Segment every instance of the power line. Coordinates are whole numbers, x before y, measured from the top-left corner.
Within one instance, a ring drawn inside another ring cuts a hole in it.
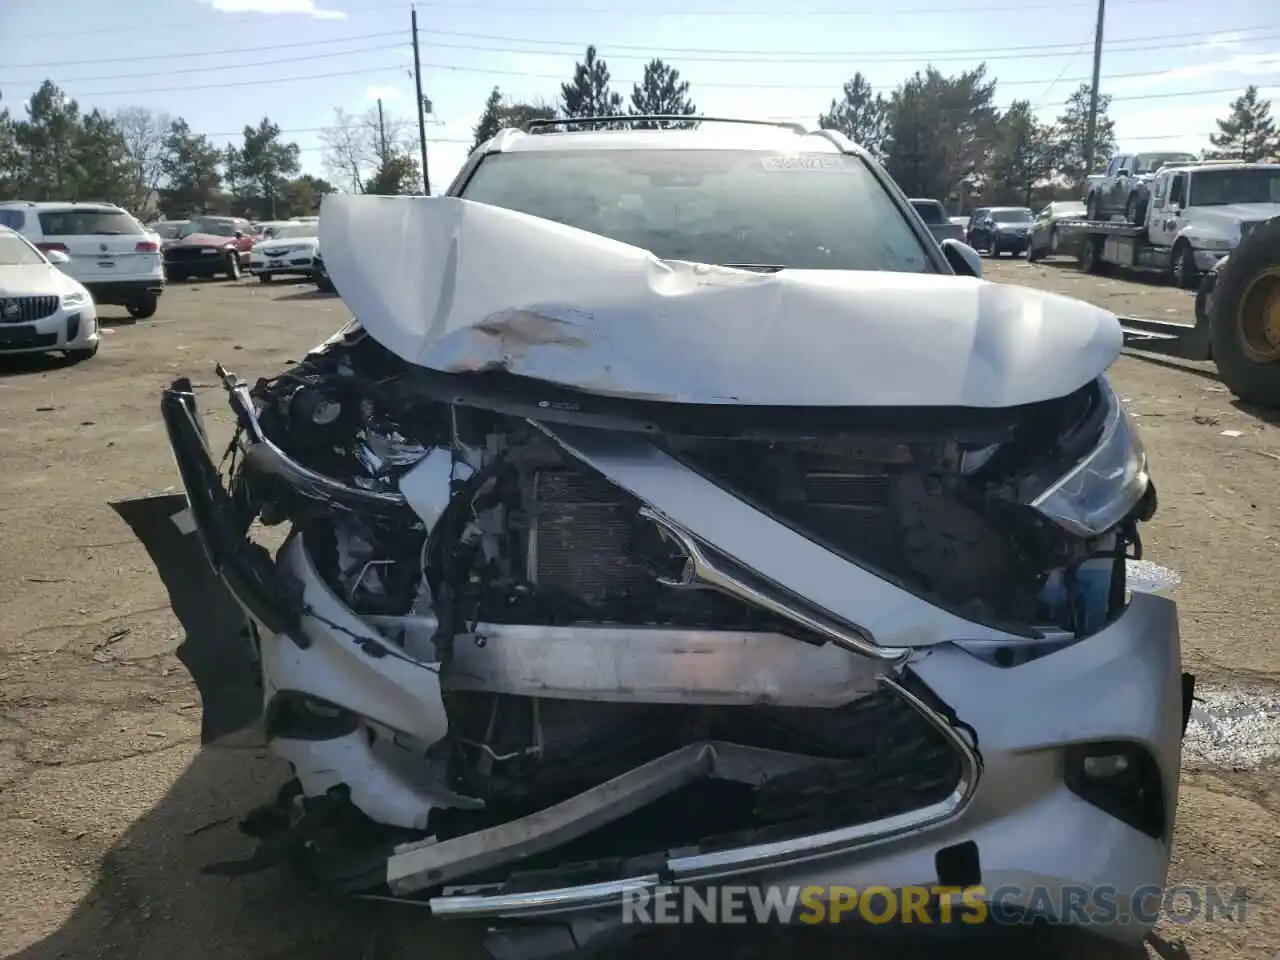
[[[876,56],[908,56],[916,58],[931,58],[935,55],[964,54],[985,55],[1015,51],[1034,51],[1036,56],[1043,56],[1046,51],[1074,49],[1082,43],[1092,43],[1092,36],[1081,41],[1049,44],[1032,44],[998,47],[873,50],[808,51],[800,50],[707,48],[697,47],[665,47],[668,54],[718,54],[752,56],[841,56],[846,61]],[[549,40],[444,30],[422,30],[425,34],[512,43],[564,46],[580,51],[591,45],[590,41]],[[1187,39],[1187,30],[1179,32],[1120,38],[1104,41],[1105,49],[1116,51],[1124,44]],[[1254,26],[1221,27],[1213,35],[1233,35],[1275,31],[1277,25],[1273,22]],[[651,45],[608,44],[595,43],[598,49],[614,56],[613,50],[652,51]],[[1203,47],[1208,36],[1186,45]],[[1159,49],[1175,49],[1179,44],[1162,45]],[[1266,39],[1262,37],[1250,37],[1246,39]]]
[[[510,6],[504,3],[429,3],[418,3],[423,10],[451,11],[473,10],[504,14],[517,13],[548,13],[610,15],[621,18],[646,19],[662,15],[693,17],[806,17],[810,18],[829,17],[890,17],[951,14],[968,16],[978,12],[1021,12],[1040,9],[1055,10],[1095,6],[1090,2],[1023,4],[988,6],[959,5],[938,7],[880,8],[855,10],[839,9],[798,9],[783,7],[760,8],[692,9],[681,7],[624,10],[612,7],[548,6],[544,5]],[[137,33],[137,26],[93,28],[75,32],[59,31],[7,35],[9,39],[66,38],[78,35],[101,35],[115,33]],[[396,5],[346,6],[342,12],[358,12],[362,10],[402,13],[411,4],[401,3]],[[183,23],[169,23],[147,27],[152,32],[200,29],[205,24],[190,21]],[[220,23],[262,23],[264,15],[241,17],[222,16]],[[1174,3],[1182,0],[1128,0],[1128,7]]]
[[[296,83],[340,77],[379,74],[397,70],[409,70],[407,66],[395,65],[286,77],[265,77],[247,80],[167,87],[151,87],[78,93],[79,97],[129,96],[133,95],[253,86],[275,82]],[[424,62],[423,67],[450,72],[556,80],[565,80],[563,75],[467,66],[462,64]],[[837,83],[822,84],[709,82],[699,81],[696,88],[754,90],[764,89],[827,91],[839,88]],[[1239,85],[1209,90],[1172,92],[1163,94],[1112,96],[1112,102],[1164,99],[1239,92]],[[1160,75],[1167,72],[1162,70],[1109,75],[1103,79],[1130,79]],[[1044,78],[1026,81],[996,81],[998,85],[1011,86],[1045,83]],[[640,83],[638,79],[619,79],[612,82],[624,87]],[[1090,78],[1071,78],[1071,82],[1085,81]],[[80,81],[73,79],[65,82],[69,86]],[[893,88],[884,86],[875,89],[887,90]]]
[[[223,70],[236,70],[251,69],[330,58],[334,58],[403,49],[408,45],[404,42],[393,44],[387,44],[350,50],[311,54],[249,63],[229,63],[147,72],[71,78],[64,82],[70,83],[93,82],[130,79],[139,79],[187,74],[207,73]],[[0,81],[0,85],[17,83],[17,80]]]
[[[245,70],[313,60],[325,57],[335,57],[403,49],[405,44],[399,43],[328,54],[276,59],[251,63],[216,65],[176,70],[68,78],[62,81],[63,85],[91,82],[171,76],[175,74],[197,74],[226,69]],[[506,71],[456,64],[424,63],[424,66],[458,71],[515,75],[543,79],[563,79],[560,74],[535,73],[528,71]],[[1103,76],[1102,80],[1136,79],[1160,75],[1169,71],[1165,69],[1108,74]],[[1042,77],[1022,80],[996,80],[1002,86],[1041,86],[1051,79]],[[820,61],[790,61],[786,60],[762,61],[753,59],[748,62],[787,65],[811,63],[817,65],[825,65]],[[1065,80],[1072,83],[1091,82],[1091,76],[1080,76],[1065,78],[1060,74],[1052,80],[1052,86]],[[509,50],[500,48],[473,47],[465,49],[486,50],[497,53],[529,53],[534,51]],[[753,84],[699,83],[700,87],[724,86],[754,88]],[[779,84],[761,85],[767,87],[806,89],[805,85]],[[870,88],[878,92],[891,91],[897,85],[875,85]],[[265,77],[260,80],[250,80],[245,83],[274,82],[277,78]],[[637,81],[617,80],[618,84],[627,85]],[[318,74],[315,78],[322,79],[336,74]],[[185,85],[174,89],[201,89]],[[636,56],[632,59],[648,60],[652,57]],[[0,80],[0,86],[16,82]],[[211,86],[232,86],[237,85],[219,83]],[[817,85],[809,85],[808,89],[818,89]],[[1062,71],[1071,65],[1069,60]],[[278,78],[282,80],[304,78]],[[695,63],[699,58],[691,58]]]
[[[1052,50],[1070,52],[1088,40],[1077,42],[986,47],[927,49],[873,50],[846,49],[834,51],[684,47],[666,47],[660,52],[665,56],[718,62],[721,56],[732,58],[722,62],[739,62],[738,57],[753,62],[759,57],[810,59],[828,56],[835,63],[897,57],[938,60],[984,59],[991,60],[1042,58]],[[405,31],[385,31],[333,39],[306,41],[257,47],[244,47],[189,51],[129,57],[130,61],[185,60],[195,57],[234,55],[313,47],[405,36]],[[1171,50],[1205,46],[1205,38],[1189,41],[1185,30],[1173,33],[1145,35],[1105,40],[1104,47],[1111,52],[1126,52],[1147,49]],[[423,34],[500,43],[562,47],[565,53],[583,51],[592,41],[557,40],[421,28]],[[651,45],[597,44],[611,59],[649,59],[655,54]],[[1221,27],[1217,34],[1243,35],[1250,41],[1266,41],[1277,37],[1274,23],[1251,26]],[[12,69],[62,68],[89,63],[117,63],[119,58],[99,61],[77,60],[6,65]],[[543,51],[437,42],[432,45],[460,49],[516,53],[539,53]],[[1002,56],[1007,53],[1024,53],[1023,57]],[[615,51],[637,51],[635,57]],[[548,55],[556,55],[560,51],[547,51]]]
[[[128,56],[129,61],[150,61],[170,59],[188,59],[193,57],[216,56],[258,52],[271,52],[283,49],[293,49],[404,36],[404,30],[397,30],[325,40],[318,40],[278,44],[256,47],[240,47],[215,50],[193,51],[136,56]],[[6,64],[10,69],[29,69],[60,68],[85,63],[119,63],[119,56],[109,60],[97,61],[88,61],[82,60],[19,64]]]
[[[121,90],[95,91],[90,93],[79,93],[79,97],[101,97],[173,92],[255,86],[268,83],[293,83],[352,76],[368,76],[396,71],[411,71],[408,65],[399,64],[386,66],[299,76],[295,75],[286,77],[266,77],[243,81],[230,81],[208,84],[187,84],[175,87],[158,87]],[[66,81],[69,86],[77,81]]]
[[[233,64],[211,64],[205,66],[110,75],[66,78],[65,83],[94,82],[125,79],[142,79],[180,74],[195,74],[226,69],[250,69],[328,58],[336,58],[399,49],[405,46],[403,42],[327,53]],[[704,56],[680,53],[678,62],[739,63],[794,65],[823,65],[848,64],[854,56],[859,63],[867,62],[863,55],[846,54],[828,59],[787,59],[780,54],[769,60],[759,56],[736,56],[732,57]],[[519,54],[545,56],[568,56],[568,52],[435,42],[432,47],[504,54]],[[986,55],[929,57],[930,63],[953,62],[1002,62],[1008,60],[1045,59],[1045,54],[1043,49],[1036,53],[993,56]],[[1168,44],[1157,41],[1154,46],[1111,49],[1113,53],[1135,50],[1166,50],[1204,46],[1202,41]],[[610,52],[605,60],[623,59],[649,62],[656,54],[651,51],[643,54],[618,54]],[[1165,71],[1147,71],[1107,75],[1104,79],[1122,79],[1153,75]],[[1038,85],[1046,82],[1047,78],[1002,82],[1006,85]],[[871,61],[882,63],[919,61],[920,54],[899,60]],[[1251,38],[1259,41],[1280,39],[1280,32]],[[658,51],[661,57],[675,63],[674,51]],[[32,82],[9,80],[0,81],[0,86]],[[1075,77],[1070,82],[1086,82],[1090,77]],[[1068,46],[1077,51],[1087,41]],[[1053,83],[1061,82],[1064,78],[1060,74]]]

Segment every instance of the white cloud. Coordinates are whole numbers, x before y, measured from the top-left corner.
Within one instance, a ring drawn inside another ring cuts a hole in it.
[[[297,14],[309,16],[317,19],[332,20],[345,20],[348,16],[344,11],[317,7],[316,0],[201,0],[211,5],[214,10],[227,13]]]
[[[1172,82],[1203,79],[1220,75],[1265,76],[1280,74],[1280,53],[1257,53],[1253,54],[1238,54],[1222,60],[1206,63],[1185,65],[1160,72],[1137,77],[1115,78],[1108,81],[1111,89],[1136,89],[1162,86]]]
[[[365,93],[367,100],[371,101],[382,100],[387,102],[399,100],[402,95],[400,90],[396,87],[388,86],[373,85],[366,88]]]

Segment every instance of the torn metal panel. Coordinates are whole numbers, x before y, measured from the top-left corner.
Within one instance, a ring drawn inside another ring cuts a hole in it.
[[[326,196],[320,225],[326,262],[349,307],[372,337],[410,363],[447,374],[498,370],[605,396],[710,405],[1007,407],[1063,396],[1102,373],[1119,354],[1123,337],[1114,315],[1082,302],[1017,286],[932,274],[785,270],[770,274],[658,259],[644,250],[546,220],[455,198],[392,198]]]

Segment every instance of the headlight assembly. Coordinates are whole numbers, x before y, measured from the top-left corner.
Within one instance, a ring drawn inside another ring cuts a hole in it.
[[[1147,492],[1150,483],[1145,452],[1136,427],[1106,379],[1102,378],[1100,385],[1104,402],[1107,406],[1104,425],[1098,443],[1057,481],[1031,501],[1032,507],[1066,529],[1083,537],[1094,538],[1111,530],[1135,508]]]
[[[73,292],[62,295],[62,306],[69,309],[72,308],[84,307],[88,304],[89,300],[86,294],[81,292]]]

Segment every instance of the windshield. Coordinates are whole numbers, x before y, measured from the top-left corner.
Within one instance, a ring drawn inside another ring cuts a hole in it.
[[[315,224],[298,224],[273,228],[273,232],[269,235],[268,239],[280,240],[302,238],[315,238],[318,228]]]
[[[1214,206],[1241,203],[1280,203],[1280,167],[1247,169],[1213,170],[1192,173],[1189,201],[1189,206]]]
[[[947,220],[943,206],[938,201],[924,200],[911,200],[911,204],[927,225],[945,224]]]
[[[47,236],[124,235],[141,235],[143,230],[140,224],[124,211],[113,210],[77,209],[73,210],[40,213],[39,217],[42,233]]]
[[[234,237],[237,229],[236,225],[228,221],[218,221],[207,220],[203,221],[194,221],[184,226],[179,234],[182,238],[197,233],[222,237]]]
[[[779,268],[933,272],[936,268],[905,217],[865,164],[855,157],[824,154],[781,155],[760,151],[631,150],[626,149],[493,154],[483,159],[462,191],[464,198],[526,213],[589,231],[651,251],[660,258],[727,265]]]
[[[42,264],[46,262],[42,256],[28,243],[20,237],[13,234],[0,233],[0,266],[21,266]]]
[[[157,223],[152,226],[153,231],[163,239],[172,239],[177,237],[185,224],[178,222],[172,222],[170,223]]]
[[[1086,211],[1086,205],[1082,202],[1059,202],[1051,205],[1050,215],[1058,217],[1077,216],[1083,215]]]
[[[992,211],[992,217],[996,223],[1029,223],[1032,219],[1032,215],[1030,209],[998,209]]]
[[[1146,154],[1135,156],[1135,168],[1133,172],[1137,174],[1153,173],[1161,167],[1165,165],[1190,162],[1196,159],[1193,154],[1185,153],[1160,153],[1158,154]]]

